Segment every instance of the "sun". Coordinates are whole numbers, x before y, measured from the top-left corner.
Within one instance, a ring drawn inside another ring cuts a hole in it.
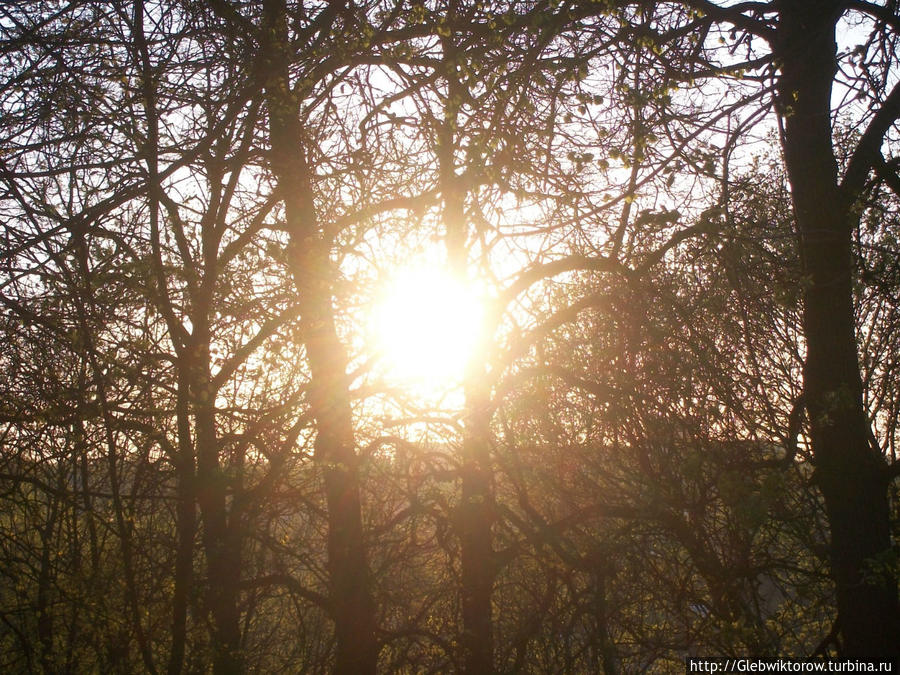
[[[373,310],[373,341],[386,375],[391,379],[433,391],[454,386],[461,381],[467,366],[477,348],[483,325],[484,301],[476,289],[440,267],[414,267],[397,272],[383,288]]]

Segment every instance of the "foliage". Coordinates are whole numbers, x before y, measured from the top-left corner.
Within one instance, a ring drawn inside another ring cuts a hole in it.
[[[2,220],[0,395],[0,665],[16,672],[339,672],[371,637],[380,672],[472,671],[477,648],[502,672],[668,672],[690,654],[806,655],[831,650],[842,587],[832,543],[836,515],[820,433],[853,405],[854,391],[837,388],[812,403],[809,377],[810,307],[822,283],[813,273],[790,144],[799,102],[785,98],[785,47],[773,37],[788,21],[776,4],[511,2],[111,2],[35,2],[0,8],[0,212]],[[898,311],[896,19],[888,5],[858,3],[843,16],[830,138],[850,198],[847,246],[852,253],[852,325],[867,439],[892,491],[898,439]],[[414,258],[443,260],[490,296],[488,325],[458,392],[421,397],[380,370],[365,328],[377,289],[390,270]],[[896,599],[896,556],[889,543],[864,569]],[[374,617],[355,645],[346,640],[346,614],[355,604]],[[479,584],[490,635],[473,634],[473,584]],[[340,543],[358,525],[359,541]]]

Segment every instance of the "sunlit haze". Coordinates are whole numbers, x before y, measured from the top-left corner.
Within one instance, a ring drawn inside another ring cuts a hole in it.
[[[384,287],[374,307],[372,328],[378,352],[387,376],[391,379],[436,389],[448,387],[459,381],[477,342],[483,314],[483,303],[475,289],[455,278],[444,269],[419,267],[399,271]]]

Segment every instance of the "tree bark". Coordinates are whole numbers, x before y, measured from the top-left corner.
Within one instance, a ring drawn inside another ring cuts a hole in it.
[[[207,576],[205,594],[207,609],[212,619],[213,672],[217,675],[231,675],[244,672],[245,665],[241,647],[239,596],[241,573],[241,543],[240,524],[232,512],[230,519],[228,499],[229,483],[228,467],[221,458],[215,406],[216,392],[211,371],[212,318],[214,314],[220,235],[215,223],[219,196],[213,191],[211,203],[200,221],[202,273],[197,284],[190,288],[192,330],[179,358],[179,369],[187,376],[195,428],[196,462],[195,496],[202,520],[202,542],[206,558]],[[207,167],[210,185],[222,184],[221,166],[211,162]]]
[[[490,452],[488,397],[481,386],[470,380],[466,388],[466,426],[463,444],[462,481],[462,500],[458,516],[458,523],[461,551],[461,580],[463,627],[462,639],[464,672],[471,675],[493,673],[492,604],[493,587],[496,574],[492,532],[494,514]]]
[[[206,603],[213,621],[213,672],[219,675],[230,675],[244,672],[244,664],[240,649],[240,630],[238,605],[238,590],[241,573],[239,542],[235,534],[234,525],[228,522],[227,491],[227,476],[219,458],[219,449],[215,423],[215,413],[209,365],[209,341],[206,326],[196,316],[195,333],[200,333],[198,343],[194,349],[194,362],[184,367],[193,367],[192,395],[195,409],[197,456],[196,496],[203,522],[203,542],[207,566]]]
[[[182,367],[178,373],[176,409],[178,442],[177,447],[177,457],[172,458],[176,471],[176,548],[172,613],[172,639],[167,671],[168,675],[178,675],[183,671],[187,639],[187,615],[190,593],[193,583],[193,559],[196,528],[196,507],[193,489],[195,468],[193,444],[191,436],[189,402],[189,380]]]
[[[493,504],[490,421],[490,392],[486,385],[486,366],[483,353],[472,353],[464,375],[465,412],[462,451],[461,482],[461,503],[456,516],[456,526],[460,541],[461,571],[460,589],[463,627],[461,641],[463,673],[486,675],[493,672],[492,594],[496,575],[492,528],[495,510]],[[468,277],[467,227],[465,217],[466,190],[456,172],[456,132],[460,106],[468,93],[456,70],[457,49],[451,35],[441,39],[444,51],[443,67],[448,90],[443,119],[438,135],[439,178],[443,204],[443,217],[448,261],[452,272],[463,281]]]
[[[330,257],[330,245],[319,225],[313,199],[312,176],[306,160],[303,132],[299,119],[298,103],[290,85],[290,57],[284,0],[266,0],[263,26],[265,94],[269,117],[270,165],[284,199],[286,225],[289,235],[288,260],[297,291],[307,360],[310,369],[309,404],[316,423],[315,457],[323,471],[328,518],[328,563],[331,605],[337,643],[334,674],[359,675],[375,672],[378,653],[375,612],[363,533],[358,466],[344,350],[337,333],[332,297],[335,274]]]
[[[775,52],[783,68],[779,83],[779,111],[784,121],[784,154],[793,197],[804,279],[803,327],[807,350],[804,384],[815,464],[815,480],[822,492],[831,529],[831,558],[845,657],[896,658],[900,655],[900,616],[895,575],[882,563],[891,547],[887,474],[882,457],[870,444],[857,352],[852,289],[853,277],[852,231],[859,218],[853,204],[858,195],[841,193],[833,145],[830,115],[832,84],[836,69],[835,25],[841,2],[783,2]]]

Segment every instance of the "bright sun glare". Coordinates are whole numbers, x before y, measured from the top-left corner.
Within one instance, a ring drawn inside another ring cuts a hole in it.
[[[383,290],[374,310],[374,330],[378,352],[390,378],[432,389],[442,389],[459,381],[476,346],[483,316],[483,303],[474,289],[440,268],[412,268],[396,274]]]

